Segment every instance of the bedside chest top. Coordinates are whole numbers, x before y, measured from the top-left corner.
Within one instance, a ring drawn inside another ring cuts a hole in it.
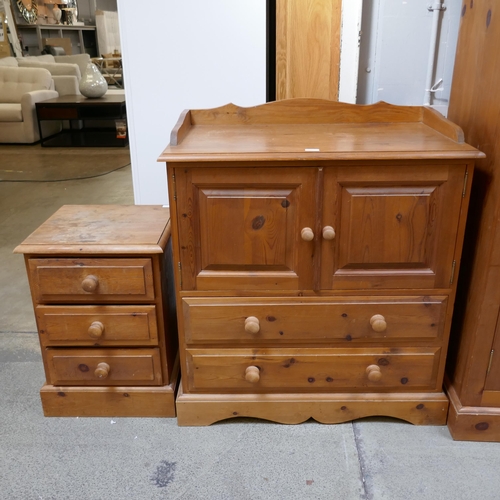
[[[170,235],[170,209],[161,206],[139,205],[64,205],[17,247],[13,252],[27,254],[61,255],[96,254],[141,254],[162,253]]]
[[[300,98],[277,101],[253,107],[245,108],[230,104],[218,108],[201,110],[187,110],[183,112],[171,134],[170,144],[161,155],[158,161],[185,162],[275,161],[343,160],[460,159],[484,158],[483,153],[465,143],[462,129],[430,107],[418,106],[399,106],[381,102],[370,105],[356,105],[325,100]]]

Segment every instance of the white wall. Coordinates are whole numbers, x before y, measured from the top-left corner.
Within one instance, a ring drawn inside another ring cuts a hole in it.
[[[428,6],[436,2],[432,0],[364,0],[357,102],[364,104],[383,100],[394,104],[419,105],[424,102],[425,84],[430,43],[432,12],[428,11]],[[443,90],[435,94],[434,105],[439,106],[439,110],[446,113],[447,105],[449,99],[462,2],[458,0],[445,0],[446,9],[441,15],[437,54],[433,83],[443,78]]]
[[[264,103],[266,96],[266,0],[149,0],[143,3],[118,0],[118,8],[122,48],[135,204],[168,204],[165,165],[157,162],[157,158],[168,144],[170,132],[183,109],[211,108],[232,102],[241,106],[250,106]]]

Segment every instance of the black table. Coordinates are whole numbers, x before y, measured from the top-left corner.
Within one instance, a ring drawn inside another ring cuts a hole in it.
[[[41,146],[46,147],[125,147],[128,143],[128,132],[124,138],[117,138],[116,120],[126,120],[126,104],[124,95],[111,95],[93,99],[87,98],[82,95],[68,95],[36,103],[36,110]],[[70,129],[65,129],[54,135],[44,138],[42,132],[41,122],[45,120],[69,120]],[[94,126],[100,121],[112,123],[103,123],[104,127]],[[89,126],[89,122],[95,122]]]

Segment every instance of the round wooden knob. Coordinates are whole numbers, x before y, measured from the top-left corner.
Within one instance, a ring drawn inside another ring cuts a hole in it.
[[[104,326],[101,322],[97,321],[95,321],[89,326],[88,331],[88,333],[90,337],[95,338],[99,338],[103,335],[104,331]]]
[[[370,322],[372,329],[376,332],[382,332],[386,330],[387,326],[386,320],[385,320],[384,316],[380,315],[381,314],[377,314],[371,317]]]
[[[260,370],[258,367],[254,366],[250,366],[246,368],[245,373],[245,380],[251,383],[255,383],[259,382],[260,378]]]
[[[245,331],[252,334],[258,333],[260,329],[260,323],[258,318],[251,316],[245,319]]]
[[[334,239],[336,234],[334,228],[330,226],[325,226],[322,231],[323,238],[326,240],[332,240]]]
[[[301,238],[305,241],[312,241],[314,238],[314,233],[312,229],[308,227],[306,227],[301,230]]]
[[[366,368],[366,372],[369,380],[373,382],[377,382],[381,380],[382,376],[382,374],[378,365],[370,365]]]
[[[97,365],[96,371],[95,369],[94,374],[98,379],[103,379],[107,378],[108,375],[110,370],[110,366],[106,363],[102,362]]]
[[[93,275],[89,275],[82,281],[81,285],[83,290],[87,292],[95,292],[98,286],[99,282],[97,277]]]

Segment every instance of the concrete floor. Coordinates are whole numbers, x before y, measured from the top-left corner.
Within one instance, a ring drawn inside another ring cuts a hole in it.
[[[339,425],[324,425],[311,421],[295,426],[280,425],[252,419],[236,419],[201,428],[177,427],[175,419],[99,418],[43,418],[39,393],[44,377],[27,279],[22,256],[12,254],[13,248],[63,204],[133,203],[130,167],[93,179],[48,183],[0,183],[0,499],[100,499],[107,500],[140,499],[227,500],[265,499],[363,500],[450,499],[500,499],[500,443],[454,442],[445,426],[416,426],[392,419],[373,418]]]

